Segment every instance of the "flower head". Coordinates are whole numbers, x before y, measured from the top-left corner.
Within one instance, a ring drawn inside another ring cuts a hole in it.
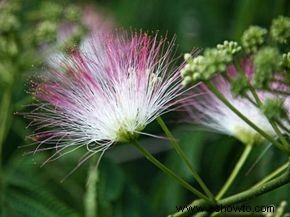
[[[256,131],[225,105],[212,93],[207,88],[204,84],[200,84],[200,96],[195,98],[190,102],[188,107],[191,115],[197,123],[199,123],[215,131],[235,137],[246,144],[251,144],[261,142],[263,138]],[[275,133],[267,118],[261,109],[256,105],[245,97],[237,96],[231,91],[231,84],[222,75],[218,75],[213,79],[213,83],[229,102],[251,121],[273,137]],[[248,79],[252,77],[254,68],[251,60],[247,59],[242,62],[242,67]],[[269,99],[277,98],[277,94],[275,97],[273,94],[262,91],[256,91],[260,99],[265,102]],[[227,69],[227,74],[232,78],[237,76],[238,72],[234,65],[230,65]],[[285,99],[284,104],[287,105],[290,101],[289,97]],[[192,111],[198,112],[196,114]]]
[[[272,37],[274,41],[281,43],[285,43],[289,42],[290,36],[289,30],[290,26],[290,19],[289,17],[279,16],[279,17],[273,20],[272,23],[270,31]]]
[[[99,43],[95,44],[94,37],[87,44],[90,48],[87,54],[84,49],[75,51],[65,58],[59,69],[53,68],[41,76],[34,86],[33,94],[40,102],[39,107],[27,115],[39,127],[34,136],[39,140],[40,144],[49,143],[61,148],[86,146],[89,150],[94,152],[107,150],[113,143],[128,141],[135,138],[145,127],[149,123],[176,103],[175,99],[182,93],[182,89],[179,68],[173,68],[170,56],[173,44],[166,44],[165,39],[157,41],[157,36],[153,37],[140,33],[133,33],[129,35],[124,34],[105,36],[95,36],[102,37],[102,49],[98,49]]]
[[[241,42],[243,47],[247,53],[255,53],[258,49],[265,41],[265,37],[267,33],[267,30],[258,26],[251,26],[246,30],[245,30],[241,38]]]

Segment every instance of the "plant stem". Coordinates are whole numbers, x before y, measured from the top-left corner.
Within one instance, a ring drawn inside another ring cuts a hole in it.
[[[203,199],[209,203],[212,204],[212,201],[202,193],[195,188],[190,185],[190,184],[180,177],[174,173],[174,172],[164,165],[158,160],[149,152],[140,145],[137,141],[133,140],[132,143],[148,160],[165,173],[173,178],[181,185],[185,188],[192,192],[195,195]]]
[[[290,147],[287,141],[283,135],[280,130],[277,126],[277,125],[274,121],[270,120],[269,121],[272,127],[277,135],[279,139],[283,145],[286,151],[290,151]]]
[[[3,93],[0,108],[0,208],[3,207],[4,197],[4,192],[3,194],[4,188],[3,174],[2,167],[2,152],[3,146],[5,139],[5,135],[7,131],[8,120],[10,115],[9,114],[10,105],[11,97],[11,88],[6,88]]]
[[[269,181],[271,180],[280,174],[289,167],[289,162],[288,162],[284,164],[275,170],[260,181],[252,187],[256,187],[268,182]]]
[[[269,119],[270,118],[267,118],[272,127],[277,135],[279,139],[287,151],[290,148],[288,143],[286,139],[284,137],[274,121]],[[249,81],[247,80],[248,81],[248,85],[250,90],[252,94],[255,99],[255,100],[259,107],[261,107],[263,104],[258,95],[256,91]]]
[[[290,182],[290,171],[287,171],[287,172],[280,176],[268,182],[256,187],[253,187],[249,189],[229,197],[222,199],[223,200],[218,201],[216,205],[223,206],[229,206],[235,204],[236,204],[250,200],[264,194],[276,189]],[[188,216],[188,214],[192,215],[198,212],[198,210],[196,209],[185,209],[182,211],[184,212],[180,211],[168,216],[169,217],[181,217]],[[192,202],[189,206],[193,207],[200,206],[204,206],[204,208],[208,209],[211,205],[209,204],[205,201],[201,199],[200,200],[196,200]]]
[[[90,158],[90,163],[88,172],[87,181],[87,186],[85,194],[84,202],[85,212],[85,217],[97,217],[98,215],[98,210],[97,212],[98,207],[97,202],[98,201],[97,196],[97,184],[99,180],[99,176],[98,171],[96,165],[97,161],[99,156],[93,156],[91,160]]]
[[[287,172],[280,176],[266,183],[259,186],[255,187],[252,188],[237,194],[224,199],[220,201],[220,205],[221,204],[229,205],[234,203],[238,203],[255,198],[265,193],[269,192],[282,186],[289,183],[290,181],[290,174],[288,170]]]
[[[186,165],[190,171],[195,180],[196,180],[203,190],[207,195],[210,199],[214,200],[214,196],[213,195],[204,182],[199,175],[192,166],[189,160],[172,134],[165,123],[161,117],[159,117],[158,116],[157,121],[166,135],[169,139],[172,145],[179,156],[183,161]]]
[[[238,116],[243,120],[250,126],[260,134],[266,139],[281,149],[284,150],[283,146],[278,142],[271,136],[269,135],[264,131],[256,125],[245,116],[228,101],[220,92],[210,81],[207,81],[205,82],[211,92],[218,98],[231,110]]]
[[[11,96],[10,88],[7,88],[4,92],[2,98],[0,110],[0,147],[0,163],[1,165],[2,155],[2,147],[5,139],[7,120],[8,122],[10,104]]]
[[[252,85],[249,80],[246,76],[242,68],[238,62],[236,62],[235,65],[239,73],[244,76],[247,82],[249,89],[257,104],[259,108],[261,108],[263,104],[263,103],[260,99],[255,89]],[[282,134],[280,130],[277,126],[276,122],[270,119],[266,116],[266,117],[277,135],[282,144],[286,150],[289,150],[289,145],[287,141]]]
[[[224,185],[217,195],[216,198],[216,200],[220,200],[228,190],[229,189],[236,178],[239,172],[246,161],[251,151],[253,146],[251,145],[246,145],[242,154],[235,166],[229,177]]]

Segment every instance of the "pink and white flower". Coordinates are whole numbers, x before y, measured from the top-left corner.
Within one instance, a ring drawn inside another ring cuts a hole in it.
[[[235,137],[245,144],[252,144],[261,141],[263,138],[250,126],[237,115],[215,96],[204,84],[200,84],[197,90],[201,93],[193,99],[186,103],[186,107],[188,110],[190,115],[195,122],[217,132]],[[271,125],[268,120],[259,108],[247,99],[240,97],[232,96],[230,84],[222,75],[217,75],[212,82],[217,88],[231,104],[256,125],[258,126],[270,135],[275,136],[275,133]],[[242,66],[248,78],[251,78],[253,71],[253,65],[250,59],[247,59],[242,62]],[[272,98],[277,96],[267,92],[258,91],[257,93],[260,99],[263,101],[267,98]],[[230,77],[237,75],[237,71],[234,65],[228,66],[227,72]],[[289,97],[285,99],[285,106],[290,101]],[[289,129],[289,124],[286,123]]]
[[[59,69],[54,67],[40,76],[39,81],[35,81],[32,93],[40,102],[38,107],[26,116],[38,127],[33,137],[40,143],[36,151],[46,150],[42,145],[51,144],[60,152],[67,149],[72,150],[85,146],[92,153],[105,151],[115,142],[126,142],[136,137],[143,130],[145,126],[177,104],[177,99],[184,91],[181,85],[180,68],[174,68],[171,56],[171,52],[173,48],[173,42],[168,44],[163,38],[159,42],[156,36],[152,37],[142,33],[133,33],[129,36],[123,33],[118,35],[98,36],[103,38],[102,50],[98,48],[93,37],[88,44],[93,52],[87,53],[82,50],[75,51],[63,61]]]

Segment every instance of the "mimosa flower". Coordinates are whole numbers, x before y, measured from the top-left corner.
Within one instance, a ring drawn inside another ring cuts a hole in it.
[[[235,137],[245,144],[251,144],[263,141],[263,137],[230,109],[222,102],[203,84],[201,84],[199,90],[201,94],[190,101],[189,105],[187,104],[190,114],[194,121],[217,132]],[[271,136],[275,136],[275,133],[270,123],[261,110],[254,104],[246,98],[238,96],[233,96],[230,83],[220,74],[213,79],[213,83],[229,102],[251,121]],[[253,73],[253,63],[248,59],[242,62],[242,67],[247,77],[250,78]],[[259,98],[263,101],[268,98],[279,97],[279,96],[261,91],[257,91]],[[228,75],[231,77],[238,73],[234,65],[230,65],[227,70]],[[290,99],[287,97],[284,102],[285,106],[289,103]],[[248,96],[252,96],[250,92]],[[288,123],[287,127],[289,127]]]
[[[40,81],[36,81],[33,90],[33,94],[40,102],[39,107],[27,115],[38,127],[34,137],[40,143],[36,151],[44,150],[42,144],[52,144],[59,152],[69,148],[76,149],[85,145],[90,152],[105,152],[113,143],[122,142],[128,142],[138,136],[148,123],[175,106],[178,102],[177,98],[184,92],[181,83],[179,68],[174,68],[171,58],[171,54],[173,47],[173,42],[167,44],[166,40],[157,41],[157,36],[151,37],[146,34],[133,33],[129,35],[124,34],[105,36],[101,36],[103,43],[101,49],[95,48],[101,44],[95,44],[94,38],[87,43],[91,52],[87,53],[83,50],[75,51],[66,58],[59,69],[54,68],[40,76]]]

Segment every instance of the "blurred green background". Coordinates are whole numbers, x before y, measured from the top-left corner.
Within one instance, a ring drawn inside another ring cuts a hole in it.
[[[42,19],[49,19],[50,8],[41,6],[45,1],[34,0],[24,1],[0,1],[1,8],[5,4],[11,4],[11,8],[1,9],[0,20],[0,92],[1,101],[0,121],[0,146],[2,143],[1,162],[1,183],[0,193],[2,205],[0,214],[4,217],[45,217],[84,216],[83,200],[86,182],[88,163],[83,165],[61,184],[62,178],[74,168],[83,152],[74,152],[40,168],[40,164],[53,153],[48,151],[35,154],[25,155],[27,148],[18,148],[33,143],[27,136],[31,134],[31,128],[26,128],[29,122],[20,115],[14,115],[14,112],[30,111],[24,106],[33,102],[26,92],[30,74],[43,70],[42,60],[38,58],[38,45],[32,39],[36,29],[36,24]],[[290,15],[290,1],[284,0],[178,0],[104,0],[100,1],[54,1],[64,8],[74,5],[82,7],[88,4],[112,19],[116,25],[128,29],[156,32],[158,30],[160,35],[176,36],[177,54],[181,55],[196,47],[201,48],[212,46],[227,39],[239,40],[242,32],[251,24],[255,24],[268,27],[272,19],[280,15]],[[98,184],[98,217],[154,217],[165,216],[176,211],[176,206],[185,205],[195,199],[192,195],[154,167],[131,146],[124,144],[115,146],[105,154],[100,166],[100,180]],[[242,145],[235,139],[204,131],[193,125],[180,122],[175,116],[182,117],[181,111],[164,117],[168,124],[202,177],[213,191],[217,192],[225,180],[242,151]],[[252,170],[248,171],[268,145],[257,146],[232,189],[244,190],[287,160],[271,146]],[[140,141],[163,162],[191,183],[197,187],[192,178],[166,140],[159,140],[141,136]],[[290,187],[286,187],[247,203],[264,205],[279,204],[281,200],[290,201]],[[162,131],[155,122],[145,130],[153,134],[162,135]],[[35,150],[32,145],[28,150]],[[40,34],[41,40],[46,39]]]

